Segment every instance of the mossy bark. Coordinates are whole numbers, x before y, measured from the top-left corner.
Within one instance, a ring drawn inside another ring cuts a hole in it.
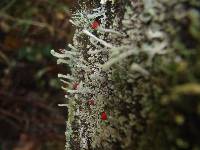
[[[89,66],[86,70],[81,70],[76,67],[72,72],[77,82],[83,82],[83,85],[89,87],[94,90],[93,94],[82,95],[83,102],[80,102],[80,94],[78,99],[68,99],[76,101],[73,105],[69,105],[77,114],[71,123],[72,127],[72,132],[67,140],[67,149],[121,150],[119,149],[130,150],[181,150],[185,149],[190,150],[196,150],[200,149],[200,87],[200,0],[131,0],[116,0],[114,4],[100,5],[98,1],[81,4],[79,9],[78,15],[99,13],[92,10],[97,7],[106,7],[106,13],[97,17],[107,16],[100,25],[113,31],[101,33],[100,29],[96,31],[91,30],[89,24],[91,20],[77,27],[74,37],[74,45],[78,50],[80,55],[79,59],[84,59],[84,65]],[[87,103],[91,96],[95,99],[95,106],[90,107]],[[106,112],[108,117],[107,120],[101,120],[101,112]],[[88,29],[96,38],[86,34],[81,32]],[[85,19],[80,17],[80,20],[75,20],[77,24]],[[84,128],[81,136],[79,128]],[[91,56],[95,50],[95,57]],[[100,70],[95,73],[94,68]],[[68,135],[68,126],[66,133]],[[83,142],[81,138],[87,141]],[[93,40],[97,40],[96,44]],[[99,84],[95,84],[98,80]]]

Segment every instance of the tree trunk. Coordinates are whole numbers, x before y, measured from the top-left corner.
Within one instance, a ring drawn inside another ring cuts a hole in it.
[[[52,54],[59,58],[58,62],[63,62],[68,64],[71,68],[71,75],[64,76],[59,75],[63,82],[67,84],[67,88],[63,88],[66,92],[67,103],[69,114],[67,123],[66,138],[66,149],[79,150],[121,150],[162,150],[181,149],[196,150],[200,149],[200,145],[198,141],[200,138],[200,120],[199,116],[200,104],[198,100],[200,97],[200,74],[199,67],[200,61],[198,57],[200,56],[200,2],[197,0],[175,0],[171,1],[165,0],[130,0],[100,1],[89,1],[81,0],[78,9],[74,12],[71,22],[76,28],[73,41],[73,44],[69,44],[70,51],[66,50],[63,54],[59,54],[52,50]]]

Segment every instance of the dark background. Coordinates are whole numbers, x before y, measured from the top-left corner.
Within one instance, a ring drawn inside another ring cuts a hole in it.
[[[65,138],[64,132],[65,130],[65,123],[67,116],[67,112],[66,108],[61,108],[56,105],[64,102],[64,93],[60,88],[60,84],[57,78],[57,72],[67,72],[66,66],[56,66],[56,60],[50,53],[50,49],[55,49],[66,48],[68,42],[72,39],[73,31],[72,27],[68,20],[69,20],[71,13],[71,9],[74,7],[73,0],[0,0],[0,150],[64,150]]]

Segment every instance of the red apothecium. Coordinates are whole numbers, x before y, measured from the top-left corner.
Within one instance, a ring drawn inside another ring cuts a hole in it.
[[[93,21],[91,25],[91,28],[95,30],[100,26],[100,25],[99,21]]]
[[[106,112],[102,112],[101,115],[101,119],[103,120],[107,120],[107,116]]]

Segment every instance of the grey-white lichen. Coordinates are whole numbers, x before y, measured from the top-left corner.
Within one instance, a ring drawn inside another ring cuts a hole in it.
[[[68,117],[66,133],[66,149],[95,149],[102,148],[105,150],[114,149],[108,144],[117,141],[122,143],[121,147],[126,148],[130,147],[132,138],[132,128],[136,128],[137,124],[135,121],[137,117],[134,112],[130,112],[128,118],[122,115],[118,104],[123,103],[129,104],[133,107],[138,103],[135,97],[137,95],[130,90],[125,91],[125,87],[121,87],[121,91],[116,87],[121,84],[120,82],[134,83],[138,75],[146,77],[150,75],[148,68],[152,63],[153,58],[157,55],[162,55],[166,53],[168,40],[166,35],[158,24],[154,23],[145,26],[145,23],[154,17],[157,9],[162,10],[163,4],[154,4],[153,2],[159,3],[158,1],[138,0],[128,3],[122,3],[122,11],[116,12],[114,5],[110,6],[110,11],[106,6],[107,0],[101,0],[101,5],[96,8],[78,10],[72,17],[70,21],[77,28],[74,35],[73,44],[68,45],[69,50],[64,50],[60,54],[52,50],[51,54],[58,58],[57,63],[64,63],[71,67],[71,74],[65,75],[59,74],[58,76],[64,85],[62,89],[66,91],[66,101],[69,113]],[[97,18],[99,22],[99,27],[94,29],[90,26]],[[107,120],[101,120],[101,112],[105,112],[108,116]],[[143,61],[141,58],[142,53],[147,55],[147,60]],[[123,132],[127,140],[124,141],[119,132]],[[119,84],[114,77],[119,78]],[[114,4],[115,0],[109,0]],[[116,72],[117,66],[120,69]],[[119,74],[123,72],[123,77]],[[134,92],[138,92],[136,88]],[[137,128],[143,128],[139,126]]]

